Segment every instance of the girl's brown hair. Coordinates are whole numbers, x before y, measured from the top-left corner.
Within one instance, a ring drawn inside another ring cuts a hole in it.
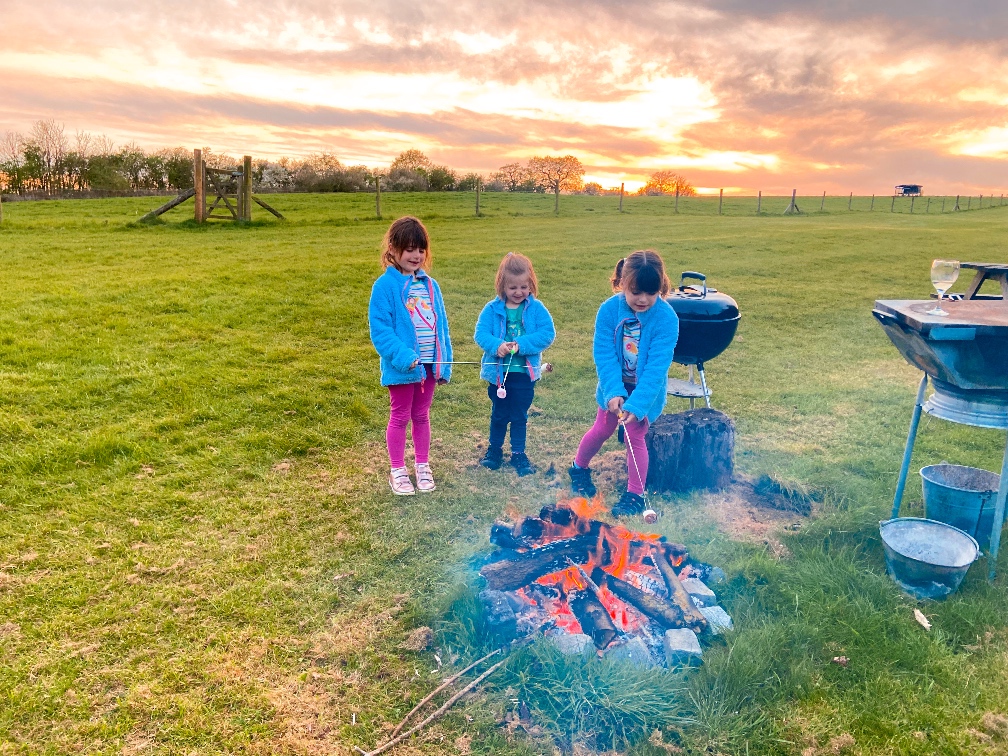
[[[612,287],[614,292],[627,291],[634,293],[659,294],[663,297],[667,295],[671,288],[671,284],[666,274],[664,262],[658,253],[653,250],[638,250],[618,262],[611,278]]]
[[[424,249],[425,257],[420,267],[429,272],[432,261],[429,236],[426,228],[418,218],[411,216],[404,216],[393,222],[386,233],[382,242],[383,250],[381,260],[383,268],[394,267],[401,272],[398,262],[403,251],[410,248]]]
[[[505,288],[509,278],[527,277],[530,291],[533,296],[538,296],[538,281],[531,260],[527,257],[519,253],[509,252],[500,263],[497,273],[495,284],[497,294],[502,300],[507,298]]]

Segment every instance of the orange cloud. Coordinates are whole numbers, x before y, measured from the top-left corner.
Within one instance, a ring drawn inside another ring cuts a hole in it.
[[[899,181],[919,181],[938,191],[990,191],[1001,187],[1008,150],[1008,55],[997,30],[1008,28],[1008,13],[993,5],[942,14],[901,0],[884,13],[868,2],[812,9],[795,1],[682,3],[634,0],[618,5],[564,0],[546,5],[525,0],[498,7],[469,2],[374,3],[290,0],[281,16],[264,0],[246,0],[238,17],[217,6],[127,8],[115,1],[40,0],[5,9],[5,54],[0,60],[0,129],[27,131],[37,118],[54,117],[75,129],[106,133],[120,141],[135,140],[148,147],[182,144],[268,157],[328,150],[350,163],[387,164],[400,150],[415,146],[458,169],[489,171],[506,162],[542,153],[575,153],[602,184],[642,183],[653,170],[675,168],[699,185],[770,191],[883,192]]]

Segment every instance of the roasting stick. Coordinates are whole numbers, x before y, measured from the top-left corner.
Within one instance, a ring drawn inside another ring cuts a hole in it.
[[[481,365],[482,363],[478,361],[436,361],[423,364],[446,365]],[[549,373],[553,371],[553,367],[551,363],[547,362],[543,362],[541,368],[542,372]]]
[[[402,720],[391,733],[392,738],[397,736],[410,718],[439,693],[472,669],[496,654],[500,653],[500,649],[496,649],[482,657],[454,675],[448,678],[439,686],[419,702]]]
[[[569,556],[565,558],[569,565],[575,567],[588,586],[595,595],[601,602],[601,589],[581,566],[575,562],[569,557]]]
[[[657,519],[657,512],[651,508],[647,495],[646,486],[646,482],[642,479],[630,438],[626,431],[626,425],[621,412],[619,419],[619,424],[623,426],[626,439],[626,446],[630,453],[631,459],[639,479],[641,479],[643,490],[643,497],[645,504],[645,509],[642,514],[642,517],[646,523],[654,523]]]

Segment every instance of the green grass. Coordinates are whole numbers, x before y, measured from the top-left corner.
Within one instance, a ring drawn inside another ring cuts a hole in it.
[[[984,714],[1008,714],[1006,559],[994,586],[987,586],[983,561],[972,569],[960,593],[942,604],[920,605],[935,626],[928,634],[913,621],[914,604],[886,578],[876,523],[888,515],[917,380],[870,316],[875,298],[927,297],[930,259],[1002,260],[1008,210],[937,214],[847,212],[845,197],[799,201],[806,216],[781,217],[785,198],[764,198],[765,215],[755,216],[751,197],[726,200],[724,218],[707,198],[673,216],[669,198],[627,198],[621,215],[613,198],[563,197],[557,219],[549,196],[484,195],[479,219],[468,195],[382,195],[385,222],[373,219],[373,195],[278,195],[268,199],[289,221],[256,212],[253,225],[193,225],[185,204],[148,227],[132,222],[158,202],[150,198],[5,204],[0,247],[0,753],[349,753],[351,746],[371,747],[439,678],[433,652],[411,653],[398,646],[413,625],[437,623],[471,575],[470,558],[485,548],[489,523],[504,511],[532,511],[560,490],[542,475],[525,479],[475,468],[475,447],[487,434],[488,401],[474,369],[459,368],[432,408],[438,493],[403,501],[388,492],[383,434],[388,404],[366,332],[366,304],[387,219],[409,212],[427,221],[459,359],[478,357],[470,336],[503,252],[530,254],[561,337],[548,354],[557,371],[541,382],[530,427],[530,456],[564,468],[594,413],[591,325],[615,260],[637,247],[658,248],[672,271],[698,270],[739,301],[743,318],[733,347],[707,367],[716,405],[738,423],[738,466],[825,491],[827,502],[811,524],[786,537],[790,558],[719,535],[696,496],[665,500],[659,529],[730,575],[723,598],[739,629],[709,651],[704,667],[661,680],[664,709],[621,726],[634,754],[666,753],[651,731],[691,753],[830,753],[852,735],[852,754],[972,754],[1006,747]],[[603,685],[595,668],[560,666],[541,648],[517,656],[492,689],[430,729],[419,748],[428,753],[538,753],[550,747],[547,735],[516,735],[496,725],[515,697],[529,701],[535,720],[564,739],[617,725],[577,713],[580,692]],[[1005,436],[924,419],[913,467],[943,459],[998,470]],[[910,481],[906,512],[920,512],[920,484]],[[564,683],[544,691],[544,668]],[[837,654],[851,658],[846,670],[829,662]],[[464,644],[438,654],[471,653]]]

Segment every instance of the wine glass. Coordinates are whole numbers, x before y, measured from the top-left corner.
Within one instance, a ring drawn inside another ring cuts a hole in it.
[[[931,268],[931,280],[938,293],[938,304],[926,313],[938,316],[948,316],[948,312],[942,309],[941,302],[944,295],[957,279],[959,274],[960,264],[958,260],[949,260],[935,259]]]

